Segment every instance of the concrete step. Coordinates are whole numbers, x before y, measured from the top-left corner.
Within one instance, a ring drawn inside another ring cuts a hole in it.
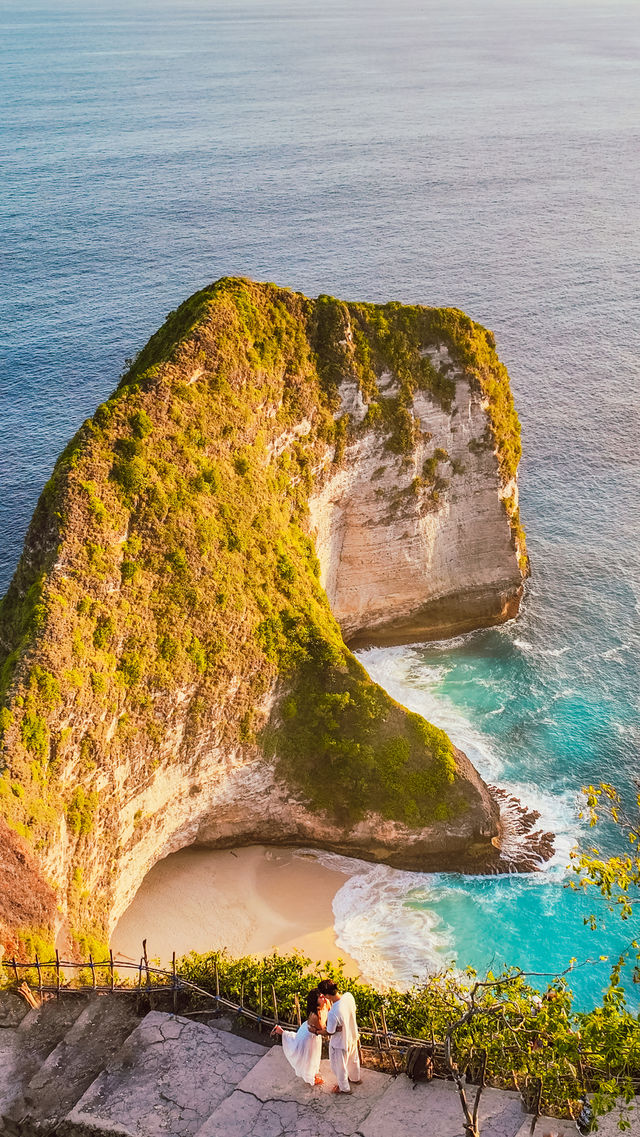
[[[17,1027],[28,1012],[29,1008],[25,1000],[21,997],[8,990],[0,991],[0,1029]]]
[[[89,997],[82,1012],[66,1034],[33,1076],[21,1095],[4,1115],[6,1137],[45,1137],[72,1108],[96,1077],[114,1058],[131,1032],[140,1022],[135,1012],[135,997],[106,995]]]
[[[415,1085],[402,1073],[393,1080],[384,1096],[375,1104],[360,1128],[361,1137],[387,1137],[391,1134],[400,1134],[404,1137],[463,1137],[463,1112],[458,1093],[452,1082],[436,1079],[431,1082]],[[523,1111],[520,1094],[485,1088],[480,1099],[479,1117],[481,1137],[516,1137],[526,1117]],[[467,1099],[472,1110],[475,1097],[475,1087],[469,1086],[467,1093]]]
[[[533,1137],[577,1137],[578,1131],[574,1122],[570,1120],[545,1117],[541,1116],[537,1119]],[[515,1137],[531,1137],[531,1128],[532,1116],[528,1116]],[[598,1137],[603,1137],[603,1129],[599,1126],[597,1133]],[[615,1131],[619,1136],[620,1132],[617,1128]]]
[[[330,1090],[335,1083],[328,1061],[321,1062],[321,1075],[325,1080],[323,1087],[311,1087],[295,1076],[280,1047],[273,1047],[242,1080],[233,1094],[224,1101],[198,1131],[197,1137],[344,1137],[361,1132],[361,1126],[375,1104],[386,1092],[392,1079],[388,1075],[366,1069],[362,1071],[362,1084],[353,1087],[351,1095],[333,1095]],[[403,1133],[394,1123],[393,1133]]]
[[[463,1137],[463,1114],[458,1094],[453,1083],[439,1080],[414,1086],[403,1074],[396,1077],[364,1069],[362,1085],[353,1087],[351,1097],[335,1096],[330,1092],[335,1082],[328,1062],[321,1063],[321,1074],[325,1080],[323,1087],[310,1087],[295,1076],[280,1048],[274,1048],[253,1068],[199,1130],[197,1137],[390,1137]],[[482,1137],[517,1137],[525,1124],[530,1130],[531,1118],[524,1114],[519,1093],[487,1089],[483,1091],[479,1113]],[[475,1090],[470,1087],[470,1101]]]
[[[39,1009],[30,1009],[16,1027],[0,1031],[0,1118],[9,1111],[42,1064],[73,1025],[87,1004],[82,996],[66,996],[62,999],[45,1001]]]
[[[56,1137],[157,1137],[192,1137],[221,1102],[234,1091],[237,1085],[266,1052],[263,1046],[183,1017],[152,1011],[127,1038],[115,1059],[93,1082],[57,1127]]]
[[[620,1114],[627,1118],[631,1127],[622,1131],[629,1137],[640,1137],[640,1098],[637,1097],[631,1100],[630,1107],[621,1102],[620,1107],[613,1110],[609,1113],[601,1116],[597,1119],[597,1137],[620,1137],[621,1131],[619,1124]],[[577,1137],[578,1131],[576,1124],[570,1120],[545,1117],[540,1117],[537,1121],[533,1137]],[[530,1117],[527,1123],[518,1132],[517,1137],[530,1137]]]

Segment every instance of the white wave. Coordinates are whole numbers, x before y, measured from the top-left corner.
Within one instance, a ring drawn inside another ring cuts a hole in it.
[[[431,909],[411,904],[411,894],[415,892],[420,902],[429,898],[431,887],[437,878],[427,874],[408,872],[319,851],[316,856],[325,865],[349,875],[349,879],[338,891],[333,901],[334,921],[337,943],[357,961],[364,980],[384,989],[390,986],[405,989],[454,962],[456,956],[453,940],[453,930]]]
[[[577,817],[578,801],[573,793],[551,794],[530,783],[509,784],[508,790],[541,815],[536,827],[552,830],[556,838],[555,855],[538,873],[486,877],[408,872],[324,852],[314,852],[320,862],[348,877],[333,900],[334,925],[338,946],[358,962],[364,980],[383,989],[392,986],[402,990],[457,961],[456,929],[443,920],[435,908],[442,901],[451,901],[467,910],[470,896],[480,889],[483,910],[494,907],[496,922],[504,919],[505,887],[509,887],[509,898],[533,888],[548,890],[547,904],[551,907],[556,903],[566,875],[571,851],[575,844],[580,824]]]
[[[534,650],[534,645],[528,641],[520,638],[514,638],[512,643],[522,651],[529,652]]]
[[[407,872],[316,850],[315,855],[326,866],[344,873],[348,878],[333,900],[334,924],[337,944],[359,964],[362,980],[382,989],[393,987],[402,991],[457,962],[456,928],[444,920],[436,908],[444,902],[453,911],[459,908],[468,915],[470,904],[480,904],[485,915],[500,925],[516,897],[533,889],[540,890],[546,908],[552,913],[563,891],[564,863],[559,857],[557,864],[547,872],[493,877]]]
[[[607,659],[616,659],[620,661],[624,661],[630,650],[634,649],[631,641],[626,641],[614,647],[613,647],[602,653],[602,658]],[[594,658],[592,655],[588,658]]]
[[[579,797],[572,791],[565,791],[559,794],[541,789],[538,785],[527,782],[511,782],[504,785],[518,800],[529,808],[537,811],[541,815],[534,828],[552,832],[554,836],[555,853],[551,859],[540,866],[540,872],[533,876],[538,877],[551,874],[555,877],[563,877],[570,859],[570,855],[577,842],[580,833],[585,823],[580,821],[578,815],[580,807]]]
[[[620,736],[629,736],[634,738],[638,732],[638,728],[632,723],[622,724],[624,723],[613,723],[613,725]]]
[[[359,654],[361,661],[375,680],[381,684],[393,697],[446,731],[457,746],[465,752],[484,779],[498,784],[518,798],[528,807],[536,809],[541,815],[538,827],[554,832],[557,837],[557,853],[549,865],[555,865],[559,856],[567,855],[577,839],[579,831],[577,799],[573,792],[558,794],[542,791],[538,785],[505,779],[503,775],[504,763],[495,750],[491,739],[480,729],[471,724],[464,714],[439,692],[438,687],[446,668],[419,660],[419,669],[413,670],[414,661],[409,649],[401,648],[373,649]],[[503,706],[487,714],[497,714],[504,710]],[[569,688],[561,693],[569,695],[574,692]]]

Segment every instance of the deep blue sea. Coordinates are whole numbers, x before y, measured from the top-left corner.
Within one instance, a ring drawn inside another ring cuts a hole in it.
[[[522,510],[534,572],[518,622],[449,643],[362,653],[363,662],[392,693],[446,727],[488,779],[515,789],[558,834],[558,856],[548,871],[533,876],[484,879],[415,876],[371,868],[355,873],[336,897],[336,927],[343,943],[374,973],[402,980],[449,959],[484,967],[507,960],[536,970],[562,969],[570,960],[614,951],[633,934],[613,921],[596,936],[581,921],[593,904],[566,891],[563,871],[574,843],[588,838],[577,817],[579,789],[586,782],[608,779],[629,795],[637,772],[639,742],[639,385],[640,9],[636,0],[326,0],[112,0],[108,3],[3,0],[0,10],[1,200],[0,587],[10,580],[36,499],[66,439],[114,386],[124,365],[181,299],[221,275],[242,273],[319,295],[456,305],[495,331],[523,424]],[[582,1004],[597,998],[608,968],[581,968],[574,983]]]

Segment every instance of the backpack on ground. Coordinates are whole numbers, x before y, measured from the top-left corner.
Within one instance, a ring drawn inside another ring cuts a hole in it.
[[[420,1082],[427,1082],[432,1080],[434,1076],[434,1071],[433,1048],[427,1045],[414,1045],[409,1048],[407,1052],[406,1065],[406,1074],[416,1084]]]

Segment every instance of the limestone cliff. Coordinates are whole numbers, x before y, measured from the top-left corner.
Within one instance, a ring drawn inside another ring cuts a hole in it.
[[[504,499],[517,506],[517,480],[502,476],[494,447],[487,444],[486,400],[471,377],[453,363],[446,347],[432,352],[440,366],[444,365],[455,386],[450,408],[444,407],[426,391],[415,391],[410,404],[415,424],[415,440],[408,454],[390,454],[384,435],[360,427],[366,420],[367,411],[355,382],[346,381],[339,387],[343,408],[348,408],[355,435],[341,467],[328,475],[310,498],[311,518],[321,570],[320,578],[346,639],[352,646],[376,643],[398,643],[450,637],[483,626],[499,623],[516,615],[522,593],[522,536],[514,533]],[[389,375],[383,390],[397,391]]]
[[[18,569],[0,611],[2,763],[0,767],[0,813],[30,845],[40,877],[55,887],[60,914],[76,937],[108,934],[153,862],[187,844],[307,843],[412,868],[485,868],[499,857],[500,819],[495,797],[444,733],[401,707],[372,682],[343,641],[420,639],[502,620],[517,611],[526,559],[517,511],[518,426],[506,372],[495,355],[493,336],[455,310],[348,304],[324,296],[316,301],[274,286],[226,278],[184,302],[143,350],[113,395],[83,427],[62,455],[36,509]]]

